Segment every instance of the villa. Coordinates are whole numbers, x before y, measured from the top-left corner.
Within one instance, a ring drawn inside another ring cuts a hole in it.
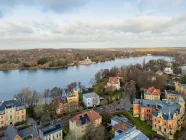
[[[151,87],[147,89],[144,89],[144,99],[155,100],[160,100],[160,89],[156,89],[153,87]]]
[[[120,79],[117,77],[109,77],[109,81],[107,83],[107,90],[113,91],[121,89],[120,88]]]
[[[173,139],[173,137],[177,130],[181,130],[182,125],[184,121],[185,107],[185,103],[184,99],[180,96],[175,100],[175,103],[172,102],[168,100],[164,101],[166,100],[161,101],[159,100],[151,100],[139,99],[135,99],[134,103],[133,104],[133,116],[136,117],[140,117],[140,120],[147,120],[152,121],[152,129],[155,131],[157,131],[157,133],[167,138],[168,139]]]

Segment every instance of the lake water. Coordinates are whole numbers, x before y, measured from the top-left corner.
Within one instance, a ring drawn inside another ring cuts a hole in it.
[[[44,69],[36,70],[18,70],[4,71],[0,71],[0,100],[8,100],[13,98],[13,95],[19,93],[22,88],[29,87],[30,89],[34,89],[37,91],[41,92],[48,88],[59,87],[64,88],[70,83],[75,81],[79,81],[87,87],[90,87],[90,81],[99,70],[108,68],[124,66],[138,64],[136,63],[142,64],[142,63],[144,59],[148,62],[150,60],[164,59],[168,61],[172,60],[173,59],[169,57],[159,56],[142,56],[144,57],[132,58],[118,59],[111,61],[110,61],[88,65],[75,66],[67,68],[68,69],[52,69],[48,70]]]

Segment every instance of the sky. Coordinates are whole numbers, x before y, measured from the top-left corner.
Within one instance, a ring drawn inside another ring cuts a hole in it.
[[[19,49],[42,48],[119,48],[126,47],[124,48],[137,47],[186,47],[186,0],[0,0],[0,49]]]

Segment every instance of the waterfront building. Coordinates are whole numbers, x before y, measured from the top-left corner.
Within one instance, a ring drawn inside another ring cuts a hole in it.
[[[39,131],[39,135],[41,140],[63,140],[63,131],[62,127],[60,123],[57,123],[53,124],[46,126],[45,127],[40,129]]]
[[[95,107],[100,104],[100,99],[98,95],[94,92],[90,93],[83,94],[83,102],[86,107]]]
[[[0,127],[6,127],[4,126],[14,125],[19,122],[22,122],[26,120],[26,109],[25,105],[19,102],[14,99],[15,100],[3,101],[2,102],[0,106]]]
[[[152,121],[152,129],[158,133],[159,134],[167,138],[168,139],[173,139],[173,137],[177,130],[181,130],[181,127],[184,122],[185,106],[185,102],[183,98],[180,95],[175,101],[175,103],[168,100],[162,100],[164,101],[156,100],[151,100],[139,99],[135,99],[134,103],[133,104],[133,116],[136,117],[140,117],[140,120],[145,121],[143,120],[148,120]]]
[[[91,59],[89,59],[88,55],[87,58],[85,60],[81,61],[79,61],[79,64],[82,65],[88,65],[92,63]]]
[[[79,94],[77,90],[74,90],[73,93],[68,94],[67,97],[68,106],[75,106],[77,109],[79,105]]]
[[[153,87],[151,87],[147,89],[144,89],[144,99],[155,100],[160,100],[160,89],[156,89]]]
[[[120,88],[120,79],[117,77],[109,77],[109,81],[107,83],[107,90],[116,91],[114,90],[119,90]]]
[[[175,101],[180,95],[178,91],[172,90],[165,90],[165,97],[167,100],[171,100],[172,102],[176,102]]]
[[[69,129],[72,135],[78,139],[79,138],[83,137],[85,134],[87,129],[91,127],[94,127],[95,128],[100,126],[102,122],[102,116],[97,112],[93,110],[90,110],[79,114],[75,116],[69,120]]]

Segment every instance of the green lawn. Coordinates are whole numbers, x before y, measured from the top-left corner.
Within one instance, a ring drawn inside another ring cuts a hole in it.
[[[113,96],[114,100],[117,100],[121,98],[121,91],[116,91],[112,93],[112,98]]]
[[[152,137],[152,135],[156,134],[156,132],[152,130],[152,126],[148,125],[146,121],[141,121],[139,117],[133,117],[133,112],[131,111],[127,111],[129,112],[125,112],[124,115],[128,118],[129,118],[130,121],[140,130],[146,135],[150,137]]]
[[[100,95],[102,91],[100,90],[104,88],[104,85],[105,87],[108,81],[108,78],[104,78],[100,81],[102,82],[97,83],[93,88],[93,91],[99,95]]]

